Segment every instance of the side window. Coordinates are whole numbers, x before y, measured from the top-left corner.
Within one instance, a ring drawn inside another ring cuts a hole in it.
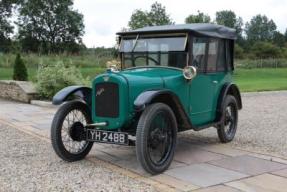
[[[219,41],[218,48],[218,56],[217,67],[217,71],[225,71],[226,61],[226,45],[225,45],[227,41],[225,40],[220,39]]]
[[[206,50],[208,39],[206,38],[202,38],[194,37],[193,40],[193,46],[192,50],[193,54],[192,59],[193,57],[192,64],[193,66],[197,67],[198,71],[202,71],[201,72],[205,70],[205,56]]]
[[[216,39],[210,39],[209,42],[208,50],[207,63],[207,72],[216,72],[216,67],[218,55],[218,47],[219,41]]]
[[[230,41],[226,40],[225,43],[225,48],[226,46],[225,50],[226,58],[227,70],[230,71],[232,70],[232,65],[231,61],[232,62],[231,58],[232,56],[231,54],[232,50],[232,46],[230,45],[232,45]]]
[[[198,68],[198,71],[204,72],[206,69],[206,72],[214,72],[219,71],[232,70],[232,51],[233,53],[232,46],[232,41],[223,39],[209,38],[195,37],[193,38],[193,42],[192,55],[193,53],[192,65]]]

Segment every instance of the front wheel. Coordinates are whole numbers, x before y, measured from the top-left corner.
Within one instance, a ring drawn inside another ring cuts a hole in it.
[[[227,95],[224,102],[224,106],[223,108],[221,122],[217,130],[218,136],[220,140],[222,143],[226,143],[232,141],[235,136],[237,128],[238,118],[238,107],[237,102],[234,96],[230,95]]]
[[[51,139],[53,148],[57,155],[64,160],[70,162],[80,160],[84,158],[88,154],[92,147],[94,143],[85,141],[85,132],[84,128],[87,124],[91,123],[91,117],[90,112],[88,108],[85,104],[80,101],[71,101],[62,105],[59,109],[55,115],[52,123],[51,132]]]
[[[155,103],[147,107],[141,115],[138,123],[136,135],[136,152],[138,160],[146,171],[152,174],[157,174],[161,173],[167,169],[171,163],[173,159],[176,144],[177,130],[177,125],[175,116],[173,112],[170,107],[165,104],[161,103]]]

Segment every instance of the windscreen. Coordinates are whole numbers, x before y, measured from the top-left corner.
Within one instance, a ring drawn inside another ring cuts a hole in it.
[[[136,38],[123,38],[121,42],[120,48],[120,52],[162,52],[181,51],[185,51],[187,37],[185,36],[182,36],[178,37],[169,37],[149,38],[142,37]]]
[[[130,37],[122,37],[119,52],[120,50],[121,56],[122,69],[133,67],[148,66],[166,66],[171,67],[182,68],[186,66],[187,60],[187,52],[186,48],[187,40],[187,36],[183,34],[176,36],[166,36],[168,35],[162,36],[139,36],[141,35]]]

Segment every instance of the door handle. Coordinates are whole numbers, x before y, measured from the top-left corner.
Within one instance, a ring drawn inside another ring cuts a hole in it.
[[[217,84],[219,82],[215,80],[215,81],[212,82],[215,84]]]

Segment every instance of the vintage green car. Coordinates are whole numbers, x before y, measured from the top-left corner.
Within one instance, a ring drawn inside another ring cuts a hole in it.
[[[53,148],[59,157],[67,161],[74,161],[82,159],[89,153],[94,142],[99,142],[135,146],[138,160],[144,169],[151,174],[157,174],[166,170],[172,162],[176,145],[177,133],[191,129],[197,131],[210,127],[216,127],[220,141],[224,143],[229,142],[234,138],[236,132],[238,119],[238,110],[242,108],[242,103],[239,89],[232,81],[234,50],[234,42],[236,38],[235,29],[213,24],[185,24],[183,25],[173,25],[146,27],[131,31],[118,33],[120,42],[119,48],[120,66],[112,66],[103,74],[96,76],[92,82],[91,87],[71,86],[63,89],[54,96],[53,101],[55,105],[62,104],[54,117],[51,130],[51,136]]]

